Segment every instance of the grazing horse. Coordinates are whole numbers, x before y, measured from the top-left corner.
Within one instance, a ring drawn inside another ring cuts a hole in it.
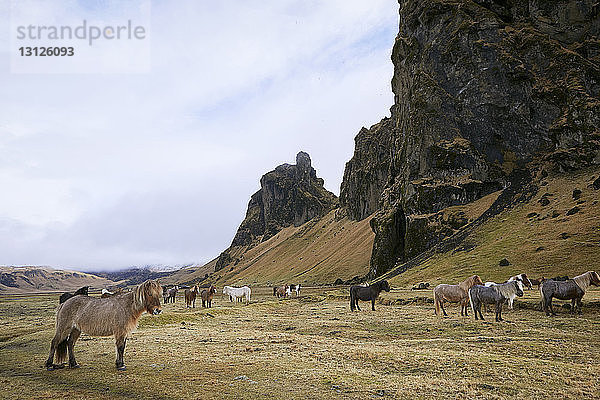
[[[92,336],[114,336],[116,340],[117,355],[116,366],[118,370],[126,370],[123,359],[127,335],[137,326],[138,320],[144,312],[157,316],[162,311],[160,305],[161,287],[157,280],[149,280],[136,287],[132,292],[103,299],[94,297],[78,296],[72,298],[59,306],[56,317],[56,331],[51,343],[50,353],[45,365],[48,370],[60,368],[68,355],[70,368],[78,368],[73,351],[76,342],[82,332]],[[57,365],[53,363],[56,354]]]
[[[523,282],[520,280],[513,280],[502,284],[498,284],[490,286],[476,285],[469,289],[469,299],[476,321],[478,318],[478,312],[480,319],[484,319],[481,312],[481,304],[495,304],[495,320],[498,322],[503,320],[501,316],[502,304],[508,299],[512,297],[523,297]]]
[[[246,286],[240,287],[240,288],[228,286],[225,286],[223,290],[223,294],[228,295],[230,296],[230,300],[234,299],[237,301],[238,298],[242,299],[243,298],[245,299],[246,303],[250,303],[251,291],[250,287]]]
[[[287,296],[289,291],[289,287],[286,285],[282,285],[284,286],[277,287],[275,290],[276,295],[278,298],[281,297],[285,297]]]
[[[176,295],[179,289],[179,288],[177,285],[167,290],[167,299],[166,303],[173,302],[171,303],[175,303]]]
[[[434,288],[433,293],[435,308],[435,314],[440,316],[440,308],[444,316],[448,316],[444,308],[444,302],[446,301],[454,303],[460,303],[461,307],[461,316],[468,316],[467,309],[469,301],[468,290],[475,285],[484,285],[481,279],[478,275],[474,275],[457,285],[442,284],[438,285]]]
[[[212,304],[212,300],[216,292],[216,288],[213,284],[208,288],[203,290],[200,294],[202,301],[202,307],[206,307],[210,308]]]
[[[186,304],[186,308],[190,307],[195,308],[195,302],[198,292],[199,294],[199,289],[197,285],[195,285],[191,289],[186,289],[184,292],[184,296]]]
[[[539,286],[547,279],[542,276],[541,278],[537,279],[530,279],[530,283],[533,285],[531,286],[536,285],[539,290]]]
[[[72,293],[66,292],[61,295],[59,299],[59,304],[61,304],[68,300],[70,298],[79,295],[89,296],[88,295],[89,286],[85,286]]]
[[[360,311],[358,300],[371,301],[372,307],[372,311],[375,311],[375,302],[379,295],[381,291],[389,292],[390,288],[389,284],[386,280],[382,280],[373,284],[369,286],[364,286],[356,285],[350,287],[350,308],[352,312],[356,309]]]
[[[556,315],[552,306],[552,298],[554,297],[563,300],[572,300],[571,309],[570,313],[575,313],[576,309],[580,315],[582,312],[581,308],[582,304],[581,301],[586,291],[590,285],[600,286],[600,276],[594,271],[589,271],[566,281],[546,280],[540,285],[540,292],[542,299],[542,306],[547,316],[552,315]]]

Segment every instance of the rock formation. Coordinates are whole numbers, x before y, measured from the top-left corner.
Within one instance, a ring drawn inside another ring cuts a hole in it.
[[[278,233],[282,228],[293,225],[299,226],[316,217],[322,217],[338,205],[337,196],[325,189],[323,179],[316,176],[316,170],[312,168],[310,156],[304,152],[299,152],[296,157],[296,165],[285,164],[278,166],[274,170],[263,175],[260,181],[261,189],[256,192],[251,197],[245,219],[241,224],[232,242],[231,246],[220,255],[217,261],[216,270],[220,270],[225,266],[235,261],[231,251],[237,248],[247,248],[266,240]]]
[[[394,68],[392,87],[395,98],[390,117],[368,129],[362,129],[357,136],[354,157],[347,163],[339,201],[350,218],[359,220],[375,213],[370,225],[376,234],[371,260],[371,276],[376,276],[422,252],[457,231],[465,222],[442,223],[435,215],[446,207],[465,204],[513,184],[513,177],[523,171],[532,176],[546,169],[565,171],[600,163],[600,5],[597,1],[491,0],[400,0],[400,27],[392,53]]]

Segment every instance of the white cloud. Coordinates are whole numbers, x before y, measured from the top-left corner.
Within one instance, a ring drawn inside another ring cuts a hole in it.
[[[352,1],[166,1],[153,3],[150,32],[151,72],[144,74],[89,74],[39,75],[9,74],[9,46],[0,49],[2,97],[0,101],[0,184],[6,194],[0,201],[0,264],[46,264],[70,267],[114,268],[133,264],[201,262],[215,256],[229,244],[261,175],[282,162],[293,162],[298,150],[307,150],[327,188],[338,193],[345,163],[352,155],[355,133],[385,117],[393,101],[389,84],[392,74],[390,54],[397,27],[397,4],[394,0]]]

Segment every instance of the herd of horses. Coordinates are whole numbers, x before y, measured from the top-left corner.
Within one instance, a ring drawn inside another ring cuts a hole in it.
[[[277,286],[273,287],[273,296],[280,298],[291,297],[293,292],[294,293],[298,296],[299,296],[301,288],[301,284],[285,284],[287,285]]]
[[[552,305],[552,299],[571,300],[570,313],[581,313],[581,302],[584,295],[589,286],[600,286],[600,277],[596,271],[589,271],[570,279],[566,277],[531,279],[524,273],[511,277],[505,282],[501,284],[490,282],[483,283],[477,274],[456,285],[442,284],[435,287],[433,291],[436,316],[440,314],[440,309],[447,316],[444,306],[444,302],[458,303],[461,307],[461,315],[468,316],[469,303],[476,319],[484,319],[481,310],[481,305],[495,305],[495,321],[502,321],[501,311],[504,303],[508,303],[509,310],[513,308],[514,298],[523,296],[525,287],[532,289],[534,284],[538,286],[540,292],[542,309],[547,316],[556,315]]]
[[[126,369],[123,358],[127,336],[137,325],[138,320],[144,312],[155,316],[162,312],[161,296],[164,304],[174,301],[179,287],[162,287],[157,280],[149,280],[128,291],[113,292],[103,291],[101,298],[88,295],[89,287],[83,287],[73,293],[65,293],[60,296],[58,309],[56,315],[56,329],[45,365],[48,370],[63,368],[67,357],[69,368],[78,368],[74,353],[74,346],[82,333],[92,336],[114,336],[117,355],[115,364],[117,369],[121,371]],[[541,295],[542,308],[547,315],[555,315],[552,305],[552,298],[572,301],[571,313],[581,313],[581,300],[590,285],[600,286],[600,276],[592,270],[571,279],[564,277],[550,279],[530,280],[525,273],[510,277],[505,283],[483,282],[477,274],[456,285],[440,284],[433,291],[436,316],[441,312],[447,316],[444,306],[445,302],[459,303],[462,315],[468,316],[469,303],[476,319],[484,319],[481,310],[482,305],[495,305],[496,321],[502,321],[501,312],[505,301],[512,309],[514,298],[523,296],[523,290],[537,284]],[[381,292],[391,290],[389,283],[384,279],[368,286],[356,285],[350,287],[350,311],[360,310],[358,300],[370,301],[374,312],[375,303]],[[196,285],[184,291],[186,307],[195,307],[196,298],[199,293],[204,307],[210,307],[216,291],[215,285],[202,289]],[[247,286],[238,288],[226,285],[222,291],[233,301],[244,300],[250,302],[251,289]],[[292,290],[299,296],[301,285],[284,285],[273,288],[273,295],[279,297],[291,297]]]

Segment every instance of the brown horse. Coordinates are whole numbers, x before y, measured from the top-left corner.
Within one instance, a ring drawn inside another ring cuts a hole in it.
[[[446,301],[454,303],[460,303],[461,307],[461,316],[468,316],[467,310],[469,302],[469,297],[468,295],[469,289],[475,285],[484,285],[481,279],[478,275],[474,275],[457,285],[441,284],[435,287],[433,291],[435,310],[435,315],[440,315],[440,308],[442,311],[444,316],[447,316],[443,303]]]
[[[216,292],[216,286],[212,285],[207,289],[202,290],[201,294],[202,303],[202,307],[206,307],[210,308],[212,306],[212,302],[214,295]]]
[[[541,278],[537,279],[529,279],[530,282],[532,286],[534,285],[538,287],[539,290],[539,286],[547,279],[542,276]]]
[[[275,289],[275,293],[278,298],[281,297],[286,297],[288,293],[288,287],[287,285],[283,285],[276,288]]]
[[[199,289],[197,285],[196,285],[191,288],[191,290],[187,288],[184,292],[184,295],[186,304],[186,308],[190,307],[195,308],[195,302],[198,292],[199,294]]]
[[[51,343],[50,353],[45,365],[48,370],[62,368],[62,364],[66,359],[68,353],[70,368],[78,368],[73,351],[75,344],[82,332],[92,336],[114,336],[116,340],[117,355],[116,366],[118,370],[126,370],[123,359],[127,335],[137,326],[137,321],[145,311],[153,315],[158,315],[162,311],[160,305],[161,287],[158,281],[149,280],[135,288],[132,292],[103,299],[95,297],[76,296],[59,306],[56,318],[56,331]],[[53,363],[55,355],[58,365]]]

